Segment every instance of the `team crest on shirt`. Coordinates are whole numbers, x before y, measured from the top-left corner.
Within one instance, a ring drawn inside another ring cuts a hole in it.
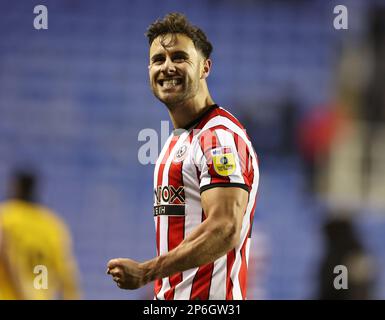
[[[221,176],[229,176],[235,171],[236,167],[235,159],[234,154],[232,151],[231,147],[218,147],[220,148],[216,148],[211,151],[213,163],[213,165],[215,172]]]
[[[174,156],[173,161],[177,163],[182,161],[186,158],[187,152],[189,145],[189,143],[184,143],[177,151]]]

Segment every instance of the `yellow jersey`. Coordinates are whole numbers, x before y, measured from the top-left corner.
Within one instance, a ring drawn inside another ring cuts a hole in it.
[[[11,200],[0,204],[0,299],[79,299],[77,284],[77,270],[72,253],[70,235],[65,224],[50,210],[40,205],[19,200]]]

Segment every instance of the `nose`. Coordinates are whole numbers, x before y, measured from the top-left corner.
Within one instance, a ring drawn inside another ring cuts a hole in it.
[[[162,72],[166,74],[173,73],[177,72],[174,64],[172,60],[171,60],[168,56],[162,66],[161,71]]]

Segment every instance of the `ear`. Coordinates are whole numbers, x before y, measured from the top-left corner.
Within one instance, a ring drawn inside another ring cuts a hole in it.
[[[206,79],[209,75],[211,70],[212,62],[210,58],[203,60],[203,66],[201,75],[201,79]]]

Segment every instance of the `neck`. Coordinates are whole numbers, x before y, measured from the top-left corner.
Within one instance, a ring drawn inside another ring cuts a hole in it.
[[[200,116],[206,111],[208,107],[214,104],[214,102],[208,93],[206,96],[200,99],[195,97],[191,99],[184,101],[176,106],[168,108],[169,114],[172,122],[175,129],[183,128],[187,125],[192,122]]]

